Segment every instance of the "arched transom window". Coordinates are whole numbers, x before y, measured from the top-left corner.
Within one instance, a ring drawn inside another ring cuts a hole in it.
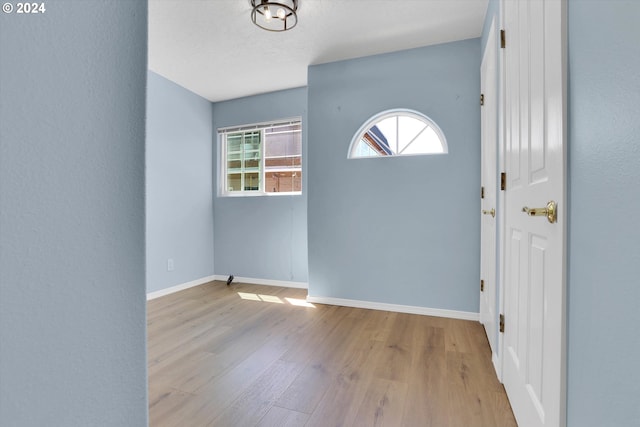
[[[448,152],[446,140],[440,128],[430,119],[424,115],[413,110],[401,109],[395,109],[378,113],[370,119],[359,129],[351,143],[349,151],[348,158],[385,157],[408,155],[418,155],[443,154]]]

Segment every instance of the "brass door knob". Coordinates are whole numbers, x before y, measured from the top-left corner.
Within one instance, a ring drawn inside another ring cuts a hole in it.
[[[549,222],[553,223],[557,222],[557,205],[555,201],[551,201],[547,203],[546,207],[542,208],[530,208],[526,207],[526,206],[522,208],[522,212],[524,212],[530,216],[546,216]]]
[[[492,215],[490,216],[495,217],[495,209],[493,208],[490,210],[482,210],[482,213],[486,215]]]

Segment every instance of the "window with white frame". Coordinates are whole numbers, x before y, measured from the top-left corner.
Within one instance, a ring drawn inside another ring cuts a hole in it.
[[[219,180],[220,184],[219,194],[223,196],[250,195],[300,194],[302,190],[302,130],[300,117],[276,122],[255,124],[218,129],[221,156]]]
[[[378,113],[365,122],[354,136],[349,149],[348,158],[387,157],[414,155],[443,154],[449,152],[444,135],[438,126],[426,116],[416,111],[405,109],[395,109]]]

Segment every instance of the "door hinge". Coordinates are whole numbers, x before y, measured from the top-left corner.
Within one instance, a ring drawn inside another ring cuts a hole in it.
[[[484,199],[485,195],[485,190],[483,186],[481,188],[481,199]]]
[[[504,191],[506,190],[506,172],[502,172],[500,178],[500,183],[501,181],[500,187],[501,185],[501,190]]]
[[[504,333],[505,327],[505,319],[504,314],[500,314],[499,319],[499,332]]]
[[[480,105],[483,106],[484,104],[484,94],[480,94]]]
[[[481,280],[480,283],[480,289],[482,293],[484,290],[484,280]]]
[[[505,31],[506,30],[502,29],[500,31],[500,38],[501,48],[505,48],[506,46],[506,40]]]

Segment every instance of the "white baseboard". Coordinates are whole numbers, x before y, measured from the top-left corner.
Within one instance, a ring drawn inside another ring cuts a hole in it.
[[[148,293],[147,294],[147,301],[167,295],[183,290],[193,287],[208,283],[214,280],[216,276],[212,275],[181,284],[164,289]]]
[[[278,280],[264,279],[250,278],[246,277],[234,276],[233,283],[240,283],[262,285],[272,286],[293,288],[304,289],[308,289],[308,283],[304,282],[282,281]],[[228,276],[218,275],[214,275],[215,280],[224,281],[228,280]]]
[[[424,315],[450,318],[466,320],[479,321],[479,313],[440,309],[392,304],[354,300],[329,297],[307,296],[307,302],[314,303],[343,306],[387,311],[404,313]]]
[[[479,321],[479,313],[422,307],[355,300],[337,298],[329,297],[307,296],[307,301],[313,303],[325,304],[386,311],[442,317],[466,320]],[[147,300],[150,300],[213,281],[226,281],[229,276],[217,275],[213,275],[164,289],[147,293]],[[308,289],[308,283],[304,282],[281,281],[277,280],[249,278],[236,276],[233,282],[240,283],[295,288],[304,289]]]
[[[502,384],[502,378],[500,366],[500,360],[497,353],[493,353],[492,356],[492,363],[498,379]]]

